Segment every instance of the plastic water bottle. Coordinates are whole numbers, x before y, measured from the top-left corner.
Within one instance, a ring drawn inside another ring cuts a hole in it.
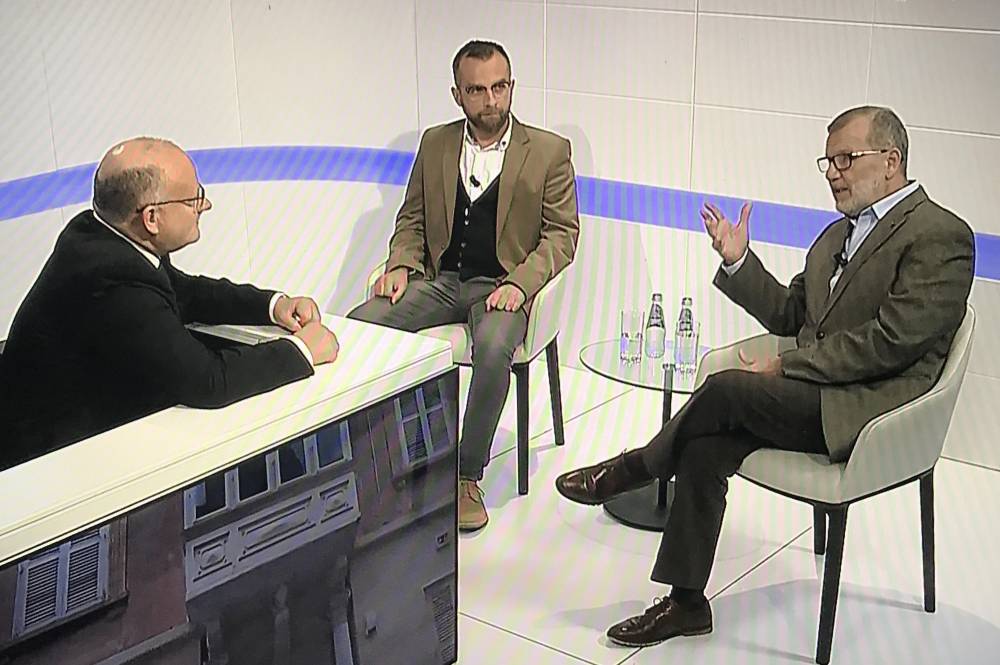
[[[644,333],[645,341],[645,355],[650,358],[659,358],[663,356],[665,352],[665,324],[663,311],[661,303],[663,296],[659,293],[652,294],[652,303]]]
[[[697,363],[697,334],[692,309],[692,298],[685,295],[682,299],[675,333],[674,348],[674,360],[678,369],[682,371],[693,371]]]

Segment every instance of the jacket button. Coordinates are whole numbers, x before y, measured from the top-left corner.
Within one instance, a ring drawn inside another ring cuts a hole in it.
[[[817,340],[821,340],[825,338],[825,332],[821,331],[818,331],[816,335]]]

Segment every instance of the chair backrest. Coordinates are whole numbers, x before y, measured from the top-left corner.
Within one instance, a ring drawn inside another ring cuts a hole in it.
[[[843,494],[849,498],[866,495],[885,487],[916,476],[933,467],[940,457],[969,361],[975,323],[975,310],[967,304],[966,314],[953,340],[940,377],[928,392],[897,408],[873,419],[862,429],[846,466],[842,487]]]

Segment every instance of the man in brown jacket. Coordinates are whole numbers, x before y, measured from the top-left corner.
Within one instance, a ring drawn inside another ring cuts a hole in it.
[[[509,388],[512,353],[525,338],[528,308],[538,291],[573,260],[579,229],[575,183],[568,141],[551,133],[519,123],[509,112],[514,88],[509,59],[502,45],[474,40],[461,48],[453,60],[455,102],[463,109],[466,119],[427,129],[422,138],[390,244],[385,273],[375,285],[375,296],[349,313],[352,318],[412,331],[450,323],[469,323],[473,341],[473,373],[460,443],[459,527],[467,531],[482,528],[488,519],[478,482],[489,459],[490,447]]]
[[[889,108],[861,107],[845,111],[830,123],[825,155],[818,160],[842,217],[824,229],[807,253],[805,269],[785,288],[766,271],[748,243],[750,204],[744,204],[738,223],[733,226],[716,207],[708,203],[701,213],[715,249],[723,260],[713,283],[775,335],[797,337],[797,346],[773,358],[743,358],[745,369],[715,373],[645,447],[558,477],[557,490],[571,500],[594,505],[657,478],[676,477],[675,496],[652,575],[654,581],[672,585],[672,592],[642,614],[610,627],[608,638],[626,646],[647,646],[676,636],[710,633],[713,618],[704,591],[712,566],[726,502],[727,480],[750,452],[762,447],[826,454],[834,461],[846,460],[862,427],[872,418],[900,406],[930,389],[940,374],[954,336],[964,316],[974,273],[973,233],[961,219],[929,200],[920,184],[906,179],[908,140],[900,119]]]

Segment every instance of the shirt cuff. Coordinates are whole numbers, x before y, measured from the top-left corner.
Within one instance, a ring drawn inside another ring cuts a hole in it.
[[[721,268],[725,271],[728,276],[734,275],[743,265],[749,253],[749,247],[747,247],[740,259],[739,259],[734,263],[730,265],[722,264]]]
[[[275,316],[275,309],[277,302],[281,297],[286,296],[286,294],[279,292],[275,292],[270,301],[268,310],[269,312],[269,317],[272,323],[276,325],[280,325]]]
[[[291,334],[279,338],[282,339],[286,339],[294,344],[299,350],[308,362],[310,366],[314,366],[314,359],[308,347],[303,340]]]

